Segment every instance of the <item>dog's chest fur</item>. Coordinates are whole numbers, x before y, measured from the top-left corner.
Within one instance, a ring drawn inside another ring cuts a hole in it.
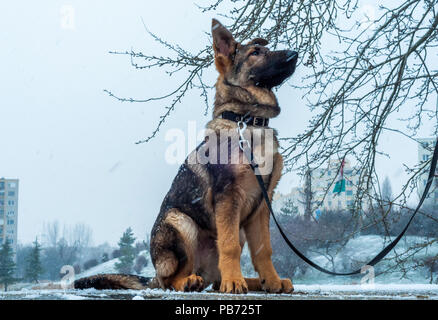
[[[229,164],[221,164],[217,167],[224,171],[229,171],[230,181],[220,181],[221,184],[225,184],[226,188],[222,191],[225,193],[231,193],[234,202],[240,215],[240,221],[243,223],[262,201],[262,193],[254,172],[247,162],[245,156],[239,147],[238,143],[233,143],[227,142],[230,144],[228,150],[228,158]],[[273,165],[274,156],[278,151],[278,143],[275,132],[265,139],[265,130],[273,130],[271,129],[262,129],[249,126],[245,131],[245,136],[249,141],[254,134],[254,130],[260,130],[258,132],[260,139],[254,139],[251,144],[252,152],[256,159],[263,159]],[[213,119],[206,127],[215,131],[217,136],[220,136],[219,129],[228,130],[231,136],[231,140],[235,142],[239,140],[239,135],[237,129],[236,124],[226,120],[220,119]],[[262,171],[262,177],[266,185],[270,183],[271,174],[270,170]],[[239,163],[235,163],[236,159],[232,159],[232,154],[239,154]],[[267,139],[274,139],[268,143]],[[218,195],[214,193],[213,197]]]
[[[216,229],[215,216],[217,205],[224,201],[232,204],[231,215],[238,215],[241,223],[245,222],[263,200],[262,194],[255,175],[248,162],[243,162],[244,156],[239,147],[238,141],[239,136],[236,127],[236,123],[222,119],[213,119],[206,127],[216,132],[220,129],[228,129],[232,136],[231,140],[236,141],[228,146],[228,158],[225,163],[196,163],[197,152],[204,153],[203,148],[208,148],[207,144],[192,152],[181,167],[173,182],[171,187],[162,204],[154,229],[155,230],[166,217],[169,210],[175,208],[192,218],[195,223],[202,229],[209,230],[214,234]],[[272,159],[278,151],[278,142],[274,134],[273,148],[265,148],[265,141],[264,137],[251,146],[256,157],[259,153],[266,158]],[[271,176],[270,172],[262,175],[266,187],[270,184]],[[237,153],[240,158],[240,162],[232,163],[231,154]],[[246,133],[250,134],[253,127],[248,127]],[[220,151],[217,155],[220,161]]]

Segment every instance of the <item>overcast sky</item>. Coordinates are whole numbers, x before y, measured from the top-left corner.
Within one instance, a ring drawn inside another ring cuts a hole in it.
[[[163,198],[179,166],[166,164],[164,160],[165,150],[169,143],[164,140],[166,130],[173,128],[187,129],[187,121],[196,121],[198,128],[202,128],[211,116],[204,116],[203,100],[198,93],[189,95],[177,109],[160,134],[148,144],[137,145],[133,143],[150,135],[162,111],[163,101],[140,104],[121,103],[104,93],[102,89],[108,89],[122,96],[145,98],[166,93],[175,82],[159,71],[137,71],[132,69],[128,57],[108,54],[108,50],[137,50],[158,55],[167,53],[146,34],[140,18],[143,18],[148,28],[170,42],[178,42],[183,48],[197,50],[210,42],[207,36],[214,13],[202,14],[191,1],[107,1],[1,1],[0,6],[0,117],[2,133],[0,140],[0,177],[20,179],[18,238],[21,243],[28,243],[41,233],[44,222],[58,221],[62,224],[86,223],[94,230],[94,244],[106,241],[115,245],[125,228],[131,226],[138,238],[144,238],[152,226]],[[279,130],[280,136],[293,136],[303,131],[311,115],[300,96],[304,93],[285,84],[278,93],[282,114],[270,123]],[[378,162],[378,172],[389,177],[395,191],[404,180],[402,164],[414,165],[417,160],[417,146],[409,140],[401,140],[400,136],[387,135],[383,137],[382,146],[391,155],[391,159]],[[279,190],[285,193],[300,182],[291,174],[282,178]],[[299,68],[289,83],[297,82],[305,72],[304,66]],[[431,131],[431,126],[420,133],[427,136]],[[216,77],[212,67],[208,77]]]

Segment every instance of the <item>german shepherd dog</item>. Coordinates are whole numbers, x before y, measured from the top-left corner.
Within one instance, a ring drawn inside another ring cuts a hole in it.
[[[156,272],[156,277],[152,279],[126,275],[101,275],[80,279],[75,282],[75,288],[122,289],[139,289],[158,287],[180,291],[199,291],[212,284],[214,289],[226,293],[243,293],[262,290],[274,293],[289,293],[293,291],[291,279],[280,279],[271,260],[272,251],[269,228],[270,214],[255,175],[248,162],[241,161],[243,156],[238,144],[231,145],[227,139],[228,151],[235,151],[240,157],[238,163],[195,163],[190,160],[203,146],[192,152],[181,166],[162,204],[160,212],[152,229],[150,253]],[[257,130],[267,133],[269,119],[278,116],[280,108],[272,89],[281,84],[295,72],[298,54],[293,51],[269,51],[266,40],[257,38],[245,44],[238,43],[221,23],[213,18],[212,31],[215,63],[219,76],[217,81],[213,118],[207,125],[207,129],[219,136],[221,130],[228,130],[239,138],[237,127],[242,119],[247,124],[246,131],[251,134]],[[252,148],[255,153],[264,151],[264,157],[272,157],[272,168],[262,175],[270,199],[281,176],[284,161],[278,150],[278,141],[274,131],[272,147],[269,151],[264,142],[257,143],[253,139]],[[247,240],[253,265],[260,278],[243,278],[240,263],[241,250]],[[230,154],[225,158],[230,161]]]

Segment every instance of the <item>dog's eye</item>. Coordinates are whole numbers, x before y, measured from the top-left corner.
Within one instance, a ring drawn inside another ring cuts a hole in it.
[[[260,51],[256,50],[252,52],[251,55],[256,56],[260,55],[259,54],[259,52]]]

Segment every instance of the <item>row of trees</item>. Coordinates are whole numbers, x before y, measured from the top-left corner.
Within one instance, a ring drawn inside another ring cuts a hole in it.
[[[95,247],[90,247],[91,230],[84,226],[76,226],[70,229],[63,227],[64,231],[60,233],[59,224],[55,222],[46,226],[42,244],[37,238],[32,245],[19,246],[15,255],[10,244],[6,242],[0,247],[0,283],[6,291],[11,284],[19,282],[27,282],[38,283],[40,279],[53,280],[59,280],[61,276],[60,271],[63,265],[73,265],[76,274],[112,259],[119,258],[114,267],[119,273],[130,273],[135,272],[139,275],[148,262],[147,258],[139,252],[150,250],[148,241],[137,241],[130,227],[125,231],[119,241],[117,250],[106,244]],[[74,233],[75,237],[65,237]]]
[[[3,284],[5,291],[7,291],[9,285],[21,280],[32,282],[37,282],[43,272],[41,261],[41,245],[36,238],[33,244],[32,250],[31,250],[26,258],[25,264],[24,269],[25,267],[24,277],[21,279],[16,277],[16,264],[14,261],[14,255],[13,250],[8,241],[7,241],[1,246],[0,253],[0,284]]]

